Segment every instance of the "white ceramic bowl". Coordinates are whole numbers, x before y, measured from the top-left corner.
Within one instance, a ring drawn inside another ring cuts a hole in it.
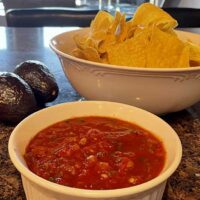
[[[145,109],[155,114],[162,114],[179,111],[188,107],[196,103],[200,100],[200,67],[196,67],[184,69],[176,69],[169,68],[165,69],[153,68],[137,68],[97,63],[77,58],[70,54],[75,47],[73,36],[78,33],[83,33],[88,31],[88,28],[63,33],[52,38],[49,46],[55,51],[59,58],[65,74],[68,78],[72,85],[78,92],[82,96],[89,100],[100,100],[120,102],[128,104]],[[196,43],[200,44],[200,35],[184,32],[177,32],[182,38],[188,38]]]
[[[24,188],[28,200],[94,200],[96,199],[103,200],[161,200],[167,179],[176,169],[181,161],[182,151],[181,143],[176,133],[168,124],[158,117],[148,112],[138,108],[120,103],[116,103],[99,101],[87,101],[83,102],[75,102],[62,104],[50,107],[37,112],[31,115],[18,124],[11,134],[9,141],[9,154],[11,159],[15,166],[21,174]],[[127,188],[111,190],[89,190],[72,188],[56,184],[48,181],[32,173],[28,168],[23,157],[26,147],[33,136],[35,136],[37,132],[46,127],[59,121],[78,116],[92,116],[90,115],[101,116],[107,116],[122,119],[136,124],[148,130],[158,137],[163,142],[167,156],[164,168],[159,176],[145,183],[135,186]]]

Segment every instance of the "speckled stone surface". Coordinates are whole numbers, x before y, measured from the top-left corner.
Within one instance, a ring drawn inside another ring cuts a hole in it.
[[[196,106],[178,113],[172,114],[165,117],[164,118],[175,130],[178,134],[181,140],[183,147],[183,155],[182,160],[180,165],[176,171],[171,177],[168,182],[164,196],[164,200],[168,199],[173,200],[200,200],[200,103],[196,105]]]
[[[26,199],[25,196],[22,185],[20,175],[16,169],[11,162],[11,161],[8,155],[8,141],[10,134],[12,131],[14,127],[0,123],[0,199],[3,200],[19,200]]]
[[[49,49],[48,44],[49,39],[53,36],[52,33],[56,34],[56,33],[65,31],[65,29],[53,29],[31,28],[27,29],[21,28],[0,28],[0,71],[12,71],[16,65],[25,60],[32,59],[36,59],[42,61],[49,67],[51,72],[55,75],[60,90],[58,98],[52,103],[48,104],[48,106],[59,103],[79,100],[80,96],[75,92],[65,77],[60,66],[59,61],[52,51]],[[163,200],[200,200],[200,101],[199,103],[186,110],[164,116],[162,118],[172,126],[178,134],[181,140],[183,147],[183,156],[182,161],[176,172],[172,175],[168,181],[166,189],[164,193]],[[26,200],[19,173],[17,171],[11,162],[8,155],[8,140],[12,131],[15,126],[6,124],[0,122],[0,200]],[[192,31],[200,33],[200,29],[195,29]]]

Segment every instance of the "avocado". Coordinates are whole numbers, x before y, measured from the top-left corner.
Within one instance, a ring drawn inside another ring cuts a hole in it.
[[[23,62],[16,66],[14,72],[27,82],[31,87],[35,95],[37,101],[39,105],[41,105],[51,101],[55,100],[58,95],[58,90],[59,92],[58,86],[55,79],[53,75],[45,64],[39,61],[33,60],[28,60],[24,62]]]
[[[37,103],[33,92],[30,86],[22,79],[17,75],[11,72],[0,72],[0,120],[6,122],[16,123],[20,121],[27,116],[33,112],[37,110]]]

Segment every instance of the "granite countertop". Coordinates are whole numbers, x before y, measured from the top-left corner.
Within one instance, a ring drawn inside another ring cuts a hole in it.
[[[164,117],[165,121],[167,121],[175,130],[178,134],[181,140],[183,148],[183,155],[182,160],[180,165],[176,171],[171,177],[168,181],[166,189],[164,195],[163,200],[200,200],[200,105],[199,103],[195,110],[192,108],[187,110]]]
[[[20,175],[12,163],[9,157],[8,152],[8,140],[11,133],[15,126],[7,125],[0,123],[0,200],[19,200],[26,199],[25,196],[23,189],[21,180]]]
[[[183,156],[182,161],[180,165],[174,174],[169,179],[164,193],[163,200],[200,200],[200,103],[189,109],[180,112],[167,115],[162,117],[166,121],[173,127],[178,134],[181,140],[183,147]],[[26,200],[22,185],[20,176],[19,174],[11,162],[8,155],[8,141],[10,134],[15,126],[0,123],[0,200]]]

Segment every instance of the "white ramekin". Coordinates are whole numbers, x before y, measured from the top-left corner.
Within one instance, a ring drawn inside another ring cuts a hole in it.
[[[12,161],[15,166],[21,174],[24,188],[26,194],[27,200],[92,200],[96,199],[107,200],[161,200],[167,179],[171,176],[178,166],[181,160],[182,152],[182,147],[179,138],[174,130],[164,121],[155,115],[141,109],[123,104],[110,102],[96,101],[87,101],[83,102],[74,102],[61,104],[44,109],[34,113],[19,123],[10,136],[8,148],[9,148],[9,154]],[[132,122],[150,131],[163,141],[164,146],[166,150],[167,156],[164,168],[159,176],[145,183],[135,186],[127,188],[110,190],[89,190],[72,188],[56,184],[48,181],[32,173],[28,168],[23,157],[26,147],[31,139],[42,129],[52,124],[72,117],[81,116],[92,116],[107,116],[121,119]]]

